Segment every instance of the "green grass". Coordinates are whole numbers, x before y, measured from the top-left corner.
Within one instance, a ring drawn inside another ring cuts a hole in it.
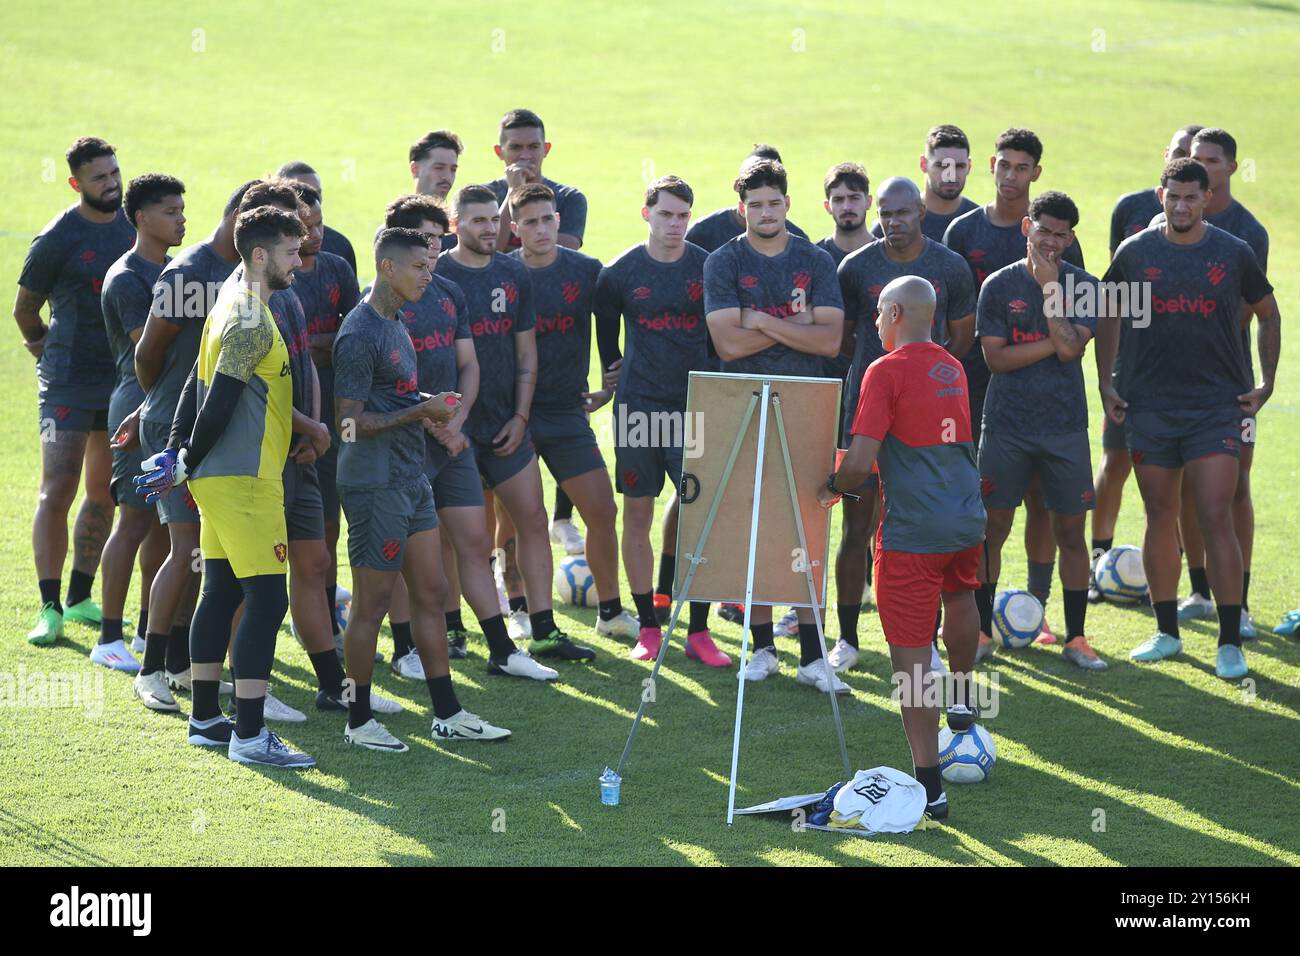
[[[1080,202],[1084,253],[1094,270],[1105,261],[1109,210],[1119,194],[1152,184],[1170,131],[1187,122],[1228,125],[1256,170],[1235,192],[1271,230],[1273,277],[1284,314],[1294,311],[1300,199],[1286,172],[1293,146],[1286,105],[1296,90],[1300,10],[1285,3],[1095,3],[1087,13],[991,1],[950,11],[918,4],[846,14],[827,3],[659,3],[653,8],[476,4],[319,3],[303,14],[242,2],[144,20],[124,5],[7,5],[0,14],[0,181],[7,204],[0,230],[0,273],[15,280],[30,237],[70,200],[60,156],[75,136],[94,132],[117,144],[126,176],[165,170],[187,181],[191,239],[207,233],[233,186],[290,158],[307,158],[325,175],[327,219],[363,247],[386,202],[407,186],[405,147],[428,127],[451,126],[468,142],[460,183],[491,179],[500,167],[490,149],[497,117],[516,104],[539,110],[555,145],[546,173],[584,188],[591,204],[586,251],[606,259],[642,237],[638,193],[647,174],[675,171],[694,183],[701,213],[726,203],[736,163],[756,139],[778,144],[792,172],[792,218],[818,237],[828,230],[818,188],[825,168],[845,158],[864,160],[874,179],[914,172],[925,129],[938,121],[962,124],[983,156],[1001,127],[1029,125],[1047,142],[1040,189],[1065,188]],[[689,664],[674,648],[615,810],[598,805],[596,775],[619,755],[648,665],[627,660],[625,646],[591,638],[592,611],[562,612],[573,632],[602,652],[594,668],[566,667],[557,686],[489,682],[480,642],[455,675],[465,705],[516,731],[511,744],[445,749],[431,744],[426,692],[381,670],[377,686],[410,707],[387,725],[413,745],[400,759],[344,747],[339,718],[314,715],[310,664],[284,629],[274,682],[279,695],[312,716],[285,736],[320,759],[315,772],[262,774],[182,745],[182,719],[144,713],[123,677],[98,671],[85,658],[96,633],[74,624],[54,649],[35,649],[22,640],[37,607],[28,536],[39,474],[32,364],[12,332],[0,359],[0,399],[10,416],[0,469],[9,502],[0,518],[0,674],[58,672],[103,681],[102,715],[62,707],[0,711],[0,864],[926,864],[1223,865],[1300,863],[1295,736],[1300,724],[1300,646],[1267,634],[1247,649],[1256,698],[1213,677],[1213,630],[1191,624],[1181,659],[1140,669],[1125,656],[1153,627],[1145,611],[1092,609],[1089,629],[1111,672],[1085,676],[1044,647],[999,655],[989,669],[1002,683],[998,765],[986,785],[951,789],[954,825],[941,831],[866,840],[793,832],[787,823],[748,819],[723,824],[736,677]],[[826,699],[794,684],[789,642],[783,642],[783,674],[748,693],[739,792],[741,804],[824,787],[840,773]],[[1258,526],[1251,605],[1267,627],[1300,601],[1290,538],[1300,425],[1295,340],[1287,337],[1278,391],[1262,417],[1254,484]],[[876,617],[862,618],[865,670],[847,676],[855,695],[842,703],[853,765],[910,767]],[[1117,540],[1140,544],[1141,507],[1130,484]],[[1011,538],[1003,581],[1024,582],[1019,530]],[[739,630],[714,619],[721,646],[737,656]],[[984,202],[988,181],[974,174],[967,194]],[[1059,589],[1048,612],[1060,621]]]

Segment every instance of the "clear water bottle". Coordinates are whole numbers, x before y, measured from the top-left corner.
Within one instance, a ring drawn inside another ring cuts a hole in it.
[[[606,767],[599,779],[601,803],[607,806],[618,806],[620,802],[621,777],[611,768]]]

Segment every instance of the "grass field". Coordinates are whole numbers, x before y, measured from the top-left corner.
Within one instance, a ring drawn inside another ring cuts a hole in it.
[[[0,9],[0,187],[0,272],[12,289],[30,238],[71,199],[61,153],[76,136],[93,133],[116,143],[125,176],[164,170],[186,181],[190,240],[207,234],[233,186],[295,157],[310,160],[325,177],[326,219],[363,248],[389,198],[408,189],[406,146],[428,128],[451,126],[467,141],[458,184],[496,177],[495,122],[506,109],[525,104],[543,115],[554,148],[545,173],[586,190],[591,205],[585,251],[606,260],[643,237],[639,194],[646,177],[676,171],[694,184],[700,213],[730,202],[735,166],[756,139],[778,144],[791,171],[792,219],[820,238],[831,224],[820,206],[823,171],[842,159],[862,160],[874,179],[913,173],[927,127],[954,121],[972,137],[977,168],[1002,127],[1033,127],[1047,144],[1039,188],[1068,190],[1083,210],[1079,234],[1090,267],[1104,264],[1109,213],[1118,195],[1154,183],[1169,133],[1188,121],[1229,127],[1254,175],[1238,174],[1234,191],[1272,233],[1271,275],[1284,316],[1297,311],[1300,198],[1289,175],[1300,47],[1300,7],[1286,3],[1092,3],[1088,12],[990,0],[974,6],[803,3],[657,3],[652,9],[598,4],[316,3],[295,12],[241,1],[143,19],[129,5],[71,2],[52,7],[23,1]],[[1300,577],[1287,536],[1295,518],[1300,399],[1295,338],[1287,333],[1277,392],[1263,414],[1254,483],[1258,529],[1251,602],[1264,636],[1247,647],[1254,692],[1215,679],[1213,629],[1191,624],[1181,658],[1149,668],[1128,663],[1127,652],[1154,629],[1147,611],[1092,608],[1089,631],[1110,672],[1084,675],[1047,647],[1000,654],[989,668],[1001,681],[997,768],[986,785],[950,789],[953,825],[938,831],[864,841],[752,819],[723,824],[736,679],[671,655],[616,810],[598,804],[596,775],[619,755],[648,667],[590,632],[595,612],[561,610],[561,623],[602,653],[594,667],[567,667],[555,686],[487,681],[481,640],[454,672],[465,706],[515,730],[511,744],[449,750],[431,743],[426,690],[378,670],[377,687],[409,708],[386,724],[413,746],[400,758],[345,747],[339,718],[315,715],[310,664],[284,628],[273,682],[278,695],[311,715],[284,735],[320,760],[314,772],[261,774],[183,745],[183,718],[148,714],[132,699],[128,679],[87,662],[96,632],[74,624],[55,648],[34,649],[23,639],[38,606],[29,539],[39,471],[33,366],[12,328],[0,358],[0,401],[9,422],[0,451],[0,674],[63,673],[103,685],[102,714],[49,706],[0,709],[0,864],[877,864],[1268,865],[1300,863],[1299,644],[1267,633],[1300,600]],[[840,773],[826,698],[794,684],[792,641],[782,642],[783,673],[747,693],[740,804],[827,787]],[[863,614],[864,669],[846,676],[855,694],[842,702],[853,765],[910,767],[877,618]],[[1141,506],[1130,484],[1116,540],[1140,544]],[[1008,545],[1003,582],[1025,583],[1019,529]],[[739,628],[714,619],[720,646],[738,657]],[[988,176],[973,173],[966,194],[985,202]],[[1059,584],[1048,615],[1061,620]],[[597,423],[610,449],[608,412]]]

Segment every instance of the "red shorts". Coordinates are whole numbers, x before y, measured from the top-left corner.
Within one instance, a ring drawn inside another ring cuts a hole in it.
[[[922,647],[932,642],[941,592],[973,591],[979,588],[978,565],[982,543],[957,552],[926,554],[876,549],[874,564],[874,583],[878,615],[888,644],[906,647]]]

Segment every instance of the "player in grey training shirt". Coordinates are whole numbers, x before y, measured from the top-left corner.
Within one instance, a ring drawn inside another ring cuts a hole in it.
[[[593,660],[595,652],[572,642],[554,623],[551,595],[553,566],[538,464],[528,436],[528,423],[537,382],[537,349],[534,331],[535,317],[528,269],[520,262],[495,251],[500,228],[500,211],[492,190],[478,184],[460,189],[456,201],[458,245],[437,260],[437,274],[454,282],[464,294],[481,373],[479,395],[465,422],[465,434],[473,441],[476,460],[485,483],[502,502],[518,533],[518,563],[528,600],[529,650],[536,656],[575,660]]]
[[[354,250],[349,240],[341,233],[327,225],[322,225],[323,233],[319,250],[337,257],[348,264],[355,282],[357,271],[357,263]],[[314,190],[323,203],[323,189],[319,175],[307,162],[295,161],[282,165],[276,175],[302,183]]]
[[[733,205],[715,211],[695,220],[685,237],[687,241],[711,253],[730,240],[747,232],[745,218]],[[776,148],[767,144],[756,144],[740,165],[741,172],[750,163],[762,160],[769,160],[781,163],[781,157]],[[795,224],[787,220],[786,229],[792,234],[808,240],[808,235]]]
[[[866,169],[858,163],[844,162],[831,167],[824,180],[825,199],[823,205],[835,224],[834,233],[817,242],[817,246],[828,252],[837,268],[846,256],[872,241],[871,234],[865,227],[867,212],[873,203]],[[846,339],[838,354],[824,362],[823,375],[845,380],[852,362],[852,344]]]
[[[519,247],[519,240],[511,230],[507,199],[510,191],[526,183],[543,183],[555,193],[556,208],[562,223],[558,241],[560,245],[575,249],[581,248],[587,219],[587,198],[576,188],[553,181],[542,175],[542,165],[551,148],[551,143],[546,140],[543,122],[537,114],[527,109],[515,109],[505,114],[499,125],[499,142],[494,148],[496,155],[505,165],[504,176],[487,184],[498,202],[500,221],[497,247],[503,254]]]
[[[977,328],[991,374],[986,400],[979,456],[982,494],[988,515],[986,587],[995,594],[1001,563],[1001,551],[1032,476],[1040,481],[1059,552],[1065,614],[1064,659],[1086,670],[1103,670],[1107,667],[1088,643],[1085,628],[1090,563],[1084,535],[1085,516],[1094,504],[1087,420],[1087,403],[1081,360],[1096,327],[1101,293],[1095,278],[1059,258],[1073,240],[1079,210],[1066,194],[1048,191],[1035,198],[1028,209],[1028,257],[991,275],[979,293]]]
[[[448,129],[441,129],[428,132],[408,149],[409,170],[413,180],[413,190],[414,194],[434,196],[445,204],[454,185],[459,166],[459,159],[464,150],[463,142],[456,133]],[[441,234],[439,241],[441,251],[446,251],[455,246],[457,241],[455,233],[449,229]]]
[[[1202,220],[1210,176],[1195,158],[1170,162],[1162,177],[1162,200],[1168,221],[1129,238],[1120,246],[1105,278],[1149,290],[1150,312],[1126,317],[1122,325],[1103,321],[1099,326],[1099,376],[1107,414],[1124,423],[1147,516],[1147,532],[1143,552],[1159,632],[1130,654],[1136,661],[1157,661],[1181,651],[1176,600],[1180,564],[1176,523],[1180,476],[1189,475],[1207,547],[1208,571],[1219,618],[1219,649],[1215,673],[1234,680],[1248,672],[1240,647],[1241,553],[1230,510],[1238,479],[1242,415],[1253,417],[1272,393],[1280,347],[1280,320],[1272,289],[1248,245]],[[1251,308],[1259,322],[1260,383],[1252,388],[1240,331],[1243,306]],[[1124,351],[1119,381],[1110,385],[1117,338]]]
[[[149,313],[154,283],[168,261],[167,251],[181,242],[185,234],[184,185],[174,177],[148,173],[131,181],[126,192],[125,209],[137,230],[135,246],[108,269],[102,294],[104,320],[117,367],[117,382],[109,405],[108,433],[115,434],[124,419],[140,405],[144,397],[134,370],[134,349]],[[149,588],[168,549],[168,535],[158,522],[156,509],[137,492],[133,480],[140,471],[141,458],[137,445],[132,450],[113,448],[113,496],[120,509],[117,526],[105,545],[100,645],[120,645],[115,652],[124,658],[130,657],[123,641],[123,613],[136,556],[140,553],[141,575],[140,642],[146,642]],[[171,711],[178,709],[161,672],[166,662],[167,636],[165,631],[156,637],[154,648],[145,647],[145,663],[136,680],[136,696],[148,706]]]
[[[845,257],[837,273],[845,305],[845,339],[854,354],[844,395],[841,434],[847,436],[858,408],[860,386],[869,365],[885,354],[876,327],[879,296],[891,281],[908,275],[926,279],[935,291],[932,340],[948,349],[959,360],[970,347],[974,333],[975,289],[969,270],[960,256],[924,235],[921,228],[926,215],[920,190],[909,179],[894,177],[880,185],[875,205],[887,236]],[[836,559],[836,574],[840,636],[828,659],[837,670],[851,669],[858,660],[857,624],[862,605],[860,596],[872,581],[874,571],[867,549],[878,520],[876,480],[872,475],[865,484],[859,501],[843,500],[843,531]]]
[[[102,614],[89,595],[102,548],[112,526],[111,457],[105,423],[116,374],[106,335],[100,299],[105,272],[132,246],[135,231],[122,212],[122,178],[112,146],[100,139],[88,137],[78,140],[67,152],[71,186],[81,195],[79,201],[51,221],[32,242],[19,281],[13,312],[29,353],[36,358],[42,465],[40,494],[33,524],[32,540],[41,605],[36,624],[27,637],[32,644],[51,645],[62,633],[63,617],[98,626]],[[65,608],[59,597],[62,572],[67,553],[67,514],[76,495],[84,462],[86,495],[75,523],[73,569]],[[50,319],[47,327],[39,312],[48,300]]]
[[[1096,506],[1092,516],[1091,552],[1093,564],[1112,547],[1115,527],[1122,500],[1123,487],[1131,471],[1131,457],[1127,448],[1123,427],[1103,415],[1102,458],[1095,480]],[[1125,239],[1147,228],[1153,217],[1163,211],[1155,187],[1124,195],[1118,200],[1111,217],[1109,248],[1111,257]],[[1176,131],[1164,151],[1164,162],[1190,156],[1192,137],[1204,127],[1189,124]],[[1089,585],[1089,601],[1096,604],[1103,599],[1094,578]]]
[[[926,147],[918,162],[924,177],[924,202],[926,213],[921,225],[922,232],[928,238],[941,243],[948,225],[957,218],[976,208],[977,204],[962,194],[971,169],[969,140],[960,128],[950,124],[943,124],[932,128],[927,135]],[[871,234],[879,239],[884,237],[884,225],[878,220],[872,225]]]
[[[761,160],[744,167],[734,184],[746,219],[746,233],[711,254],[704,265],[706,319],[725,372],[820,377],[823,358],[835,355],[841,347],[843,327],[843,302],[832,258],[807,240],[790,235],[784,224],[789,201],[785,168],[773,160]],[[797,679],[827,693],[849,690],[826,665],[824,648],[809,608],[797,609],[801,654]],[[755,651],[742,676],[748,680],[763,680],[778,669],[770,607],[754,607],[751,612]]]

